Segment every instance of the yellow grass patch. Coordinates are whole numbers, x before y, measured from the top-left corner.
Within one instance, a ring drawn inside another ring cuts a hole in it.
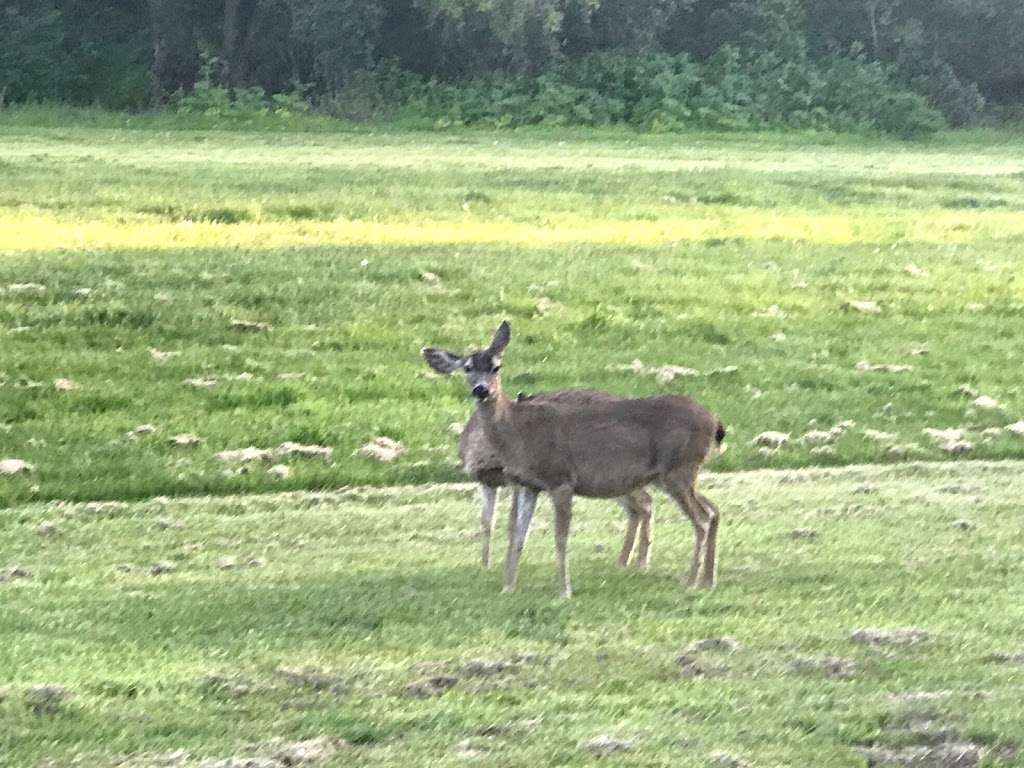
[[[16,212],[0,216],[0,253],[90,249],[143,249],[224,248],[273,249],[298,246],[335,245],[381,245],[500,244],[534,246],[580,243],[599,245],[663,245],[678,241],[704,241],[713,239],[778,240],[835,245],[899,241],[929,243],[965,243],[982,238],[1001,238],[1024,235],[1024,216],[1013,212],[924,210],[880,214],[875,208],[847,209],[842,213],[764,212],[725,206],[695,212],[691,217],[676,215],[651,221],[590,220],[577,216],[552,217],[541,224],[475,217],[397,221],[336,220],[328,222],[250,222],[235,224],[212,222],[172,222],[144,216],[117,220],[65,221],[44,213]]]

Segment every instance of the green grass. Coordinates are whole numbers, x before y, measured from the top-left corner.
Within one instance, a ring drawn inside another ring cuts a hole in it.
[[[329,133],[169,129],[168,117],[127,118],[91,113],[63,115],[28,111],[0,114],[0,456],[30,461],[36,472],[0,480],[0,506],[47,499],[122,499],[456,479],[451,422],[465,419],[470,408],[461,382],[432,380],[416,352],[423,344],[482,345],[502,317],[513,322],[505,385],[514,392],[587,385],[637,395],[667,391],[689,393],[723,416],[732,446],[718,465],[725,470],[891,461],[887,445],[866,439],[863,428],[891,432],[919,458],[945,457],[920,431],[927,427],[967,427],[978,459],[1023,458],[1024,440],[1007,433],[982,439],[981,432],[1024,417],[1020,336],[1024,299],[1018,264],[1024,230],[1024,140],[1006,133],[948,134],[922,146],[835,135],[639,135],[624,131],[416,132],[368,129]],[[226,472],[215,452],[252,445],[272,448],[287,439],[335,448],[333,463],[293,460],[290,478]],[[764,429],[803,434],[850,418],[859,425],[838,442],[835,456],[817,456],[797,441],[775,455],[763,456],[749,442]],[[408,451],[390,466],[354,456],[353,451],[380,434],[402,441]],[[648,367],[680,364],[703,372],[665,384],[626,369],[635,358]],[[956,390],[963,383],[1001,401],[1004,411],[976,412]],[[910,374],[863,373],[853,367],[860,361],[914,366]],[[877,301],[883,313],[872,317],[842,309],[856,298]],[[196,433],[204,443],[184,451],[166,442],[176,432]],[[269,323],[271,330],[253,333],[231,329],[232,319]],[[148,422],[160,431],[134,441],[125,433]],[[210,389],[183,384],[193,378],[217,379]],[[73,392],[55,390],[58,377],[79,384]],[[925,278],[906,274],[909,263],[927,270]],[[12,283],[44,286],[15,292]],[[707,375],[733,365],[732,375]]]
[[[558,601],[548,503],[539,510],[516,595],[500,595],[498,571],[479,571],[475,504],[468,486],[437,486],[110,504],[34,503],[0,517],[0,566],[19,565],[34,576],[0,585],[0,751],[5,766],[149,766],[157,755],[184,749],[192,756],[158,764],[195,767],[202,759],[254,755],[273,737],[291,741],[328,733],[355,744],[327,766],[462,765],[473,750],[476,764],[502,766],[581,765],[594,761],[576,745],[601,734],[630,741],[635,747],[608,760],[615,765],[706,766],[713,752],[725,752],[751,766],[864,766],[858,747],[892,747],[929,740],[916,723],[926,719],[990,751],[990,766],[1015,764],[1011,751],[1024,745],[1023,667],[988,660],[992,654],[1022,654],[1020,589],[1024,536],[1019,510],[1024,462],[963,463],[711,474],[703,488],[722,508],[719,588],[709,593],[685,591],[679,581],[690,551],[690,525],[659,495],[652,571],[619,573],[612,565],[624,525],[616,506],[586,499],[578,505],[571,546],[575,599]],[[849,635],[862,627],[924,629],[930,639],[917,645],[876,649],[855,643]],[[693,641],[725,634],[741,643],[736,653],[694,652],[710,674],[687,678],[676,660]],[[56,712],[32,712],[24,693],[34,684],[64,685],[72,694]],[[796,659],[837,655],[857,665],[848,679],[791,669]],[[448,694],[425,700],[403,697],[403,686],[437,674],[460,678]],[[469,660],[513,661],[532,654],[507,673],[481,678],[461,671]],[[274,671],[283,666],[322,676],[321,690],[294,684]],[[218,568],[222,557],[263,560],[263,567]],[[150,575],[149,566],[164,560],[177,566],[171,574]],[[814,539],[792,539],[797,527],[815,529]],[[918,691],[936,695],[924,701],[904,698]],[[969,530],[951,524],[966,517]]]
[[[1024,299],[1018,264],[1024,237],[1024,138],[995,132],[945,134],[924,145],[818,134],[641,136],[627,131],[418,132],[307,120],[226,127],[199,119],[28,109],[0,113],[0,455],[33,463],[34,472],[0,479],[0,765],[22,768],[62,765],[197,768],[204,760],[269,753],[269,741],[336,735],[354,745],[324,765],[583,765],[594,761],[577,743],[605,734],[634,744],[607,764],[705,766],[721,751],[750,766],[864,766],[863,748],[957,740],[988,749],[987,766],[1021,764],[1023,668],[989,658],[1024,653],[1020,638],[1024,440],[1001,428],[1024,416],[1020,337]],[[470,487],[435,485],[458,477],[449,425],[470,412],[463,383],[432,378],[417,354],[423,344],[482,345],[502,317],[513,322],[505,385],[514,392],[583,385],[626,393],[687,392],[723,416],[731,445],[703,487],[722,509],[720,588],[704,594],[680,588],[692,533],[661,497],[650,574],[614,570],[622,517],[609,502],[580,501],[571,542],[575,600],[557,601],[547,501],[539,512],[517,595],[500,596],[498,574],[477,569],[476,506]],[[333,461],[293,459],[288,479],[218,463],[215,452],[290,440],[333,447]],[[886,431],[916,458],[947,458],[921,430],[962,426],[981,461],[905,464],[864,430]],[[925,643],[877,649],[852,642],[851,631],[866,626],[927,630]],[[708,674],[691,678],[676,660],[694,640],[726,635],[742,643],[736,653],[691,652]],[[379,434],[400,440],[408,451],[387,466],[352,454]],[[849,419],[857,423],[823,456],[795,438]],[[831,656],[854,664],[849,678],[792,670],[794,660]],[[439,698],[405,698],[402,686],[439,674],[459,681]],[[48,712],[25,702],[36,684],[64,685],[71,697]],[[702,373],[665,383],[629,368],[635,358],[646,368],[685,365]],[[763,430],[792,432],[792,443],[766,456],[750,443]],[[509,661],[511,670],[489,678],[466,674],[466,661]],[[956,390],[965,384],[1000,401],[1001,410],[980,410]],[[859,361],[914,366],[908,373],[858,372]],[[167,443],[176,432],[196,433],[204,442],[186,450]],[[843,309],[849,300],[877,301],[878,316]],[[304,668],[316,685],[297,684],[275,669]],[[130,440],[125,433],[148,422],[159,431]],[[232,328],[234,319],[268,324],[264,331]],[[794,528],[815,529],[816,538],[792,538]],[[813,464],[877,464],[802,470]],[[5,579],[16,565],[32,576]]]

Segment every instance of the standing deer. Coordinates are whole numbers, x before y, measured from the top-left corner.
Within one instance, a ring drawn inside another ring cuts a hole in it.
[[[490,553],[494,522],[494,512],[500,488],[508,483],[498,451],[487,438],[481,413],[475,410],[461,433],[459,441],[459,457],[464,470],[480,487],[482,505],[481,514],[482,542],[481,562],[484,569],[490,568]],[[652,499],[648,493],[642,491],[618,500],[627,514],[627,526],[618,562],[620,568],[627,568],[639,530],[639,544],[632,564],[640,570],[648,569],[653,518]],[[588,402],[618,400],[624,399],[613,394],[592,390],[562,390],[537,394],[529,397],[518,396],[517,401],[584,404]],[[519,491],[513,488],[508,527],[510,544],[515,539]]]
[[[508,322],[501,322],[488,348],[463,356],[433,347],[421,350],[425,361],[436,371],[445,375],[463,369],[468,386],[476,400],[486,439],[496,448],[506,476],[522,488],[505,568],[505,592],[515,588],[521,554],[539,491],[550,495],[555,511],[555,536],[561,597],[572,597],[567,555],[573,496],[608,498],[633,497],[655,481],[673,498],[694,526],[695,538],[688,582],[693,587],[714,587],[718,509],[694,488],[701,465],[721,444],[726,432],[716,416],[688,398],[673,395],[574,402],[512,401],[502,392],[500,373],[501,357],[512,336]]]

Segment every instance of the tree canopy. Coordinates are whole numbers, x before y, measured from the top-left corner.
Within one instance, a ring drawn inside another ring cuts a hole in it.
[[[885,77],[923,98],[955,125],[976,119],[983,101],[1001,108],[1024,103],[1024,4],[1017,0],[151,0],[7,0],[0,11],[0,98],[7,102],[49,99],[127,109],[158,104],[191,91],[202,79],[227,89],[257,87],[270,94],[296,90],[325,101],[376,74],[376,89],[392,87],[404,77],[440,88],[480,80],[531,80],[576,67],[594,69],[585,63],[610,54],[628,63],[667,57],[700,64],[739,53],[747,67],[796,72],[841,57],[884,68]]]

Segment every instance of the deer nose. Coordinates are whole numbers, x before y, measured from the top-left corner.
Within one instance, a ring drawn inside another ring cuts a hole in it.
[[[489,395],[489,390],[487,386],[481,384],[473,387],[472,392],[473,396],[480,400],[486,399]]]

